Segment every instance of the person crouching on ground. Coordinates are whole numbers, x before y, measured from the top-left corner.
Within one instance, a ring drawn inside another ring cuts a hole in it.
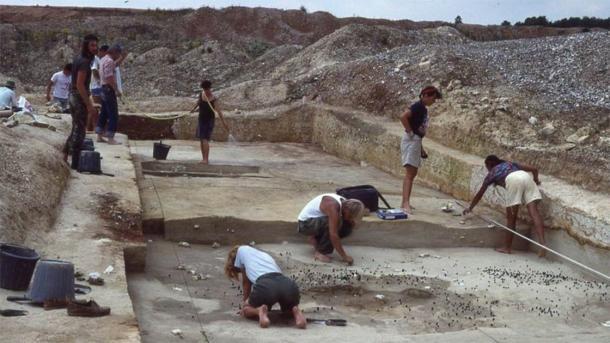
[[[240,314],[246,318],[259,319],[259,325],[263,328],[269,327],[270,323],[268,312],[275,303],[279,303],[283,313],[291,313],[295,320],[296,326],[302,329],[306,329],[306,319],[298,307],[300,300],[300,291],[295,282],[282,274],[280,269],[272,257],[264,252],[248,246],[235,246],[228,254],[225,266],[225,273],[228,278],[239,282],[239,273],[242,277],[244,303]]]
[[[412,214],[412,208],[410,205],[410,197],[414,180],[417,174],[422,159],[427,158],[427,154],[423,148],[422,141],[426,133],[429,121],[427,107],[433,105],[437,99],[442,99],[442,95],[438,89],[432,86],[423,88],[419,96],[420,100],[412,104],[409,109],[402,114],[400,119],[405,131],[401,143],[401,160],[406,173],[403,183],[402,198],[402,202],[401,206],[406,213]]]
[[[347,199],[336,194],[330,193],[320,195],[309,201],[300,213],[298,217],[298,232],[309,237],[311,243],[315,248],[314,259],[324,262],[331,262],[330,256],[335,248],[342,259],[349,265],[353,264],[353,258],[346,253],[341,242],[341,238],[347,237],[361,220],[364,214],[365,208],[362,202],[356,199]]]
[[[545,245],[544,232],[544,226],[542,218],[538,210],[537,204],[542,197],[537,185],[541,184],[538,177],[538,169],[525,164],[506,161],[500,159],[494,155],[490,155],[485,158],[485,163],[488,173],[480,189],[473,199],[468,209],[464,209],[464,214],[470,213],[479,202],[490,185],[501,186],[506,189],[505,196],[506,207],[507,225],[510,229],[515,230],[519,206],[523,204],[527,206],[527,209],[531,218],[534,223],[536,233],[540,244]],[[506,234],[504,247],[496,249],[498,252],[510,254],[514,234],[508,231]],[[541,258],[545,255],[546,251],[541,249],[538,254]],[[532,173],[533,177],[528,173]]]
[[[209,164],[209,152],[210,148],[209,143],[214,127],[215,119],[217,113],[227,133],[230,132],[229,128],[224,119],[222,112],[219,108],[217,98],[212,93],[211,89],[212,83],[208,80],[203,80],[201,84],[202,91],[199,95],[197,103],[194,108],[189,112],[193,113],[199,107],[198,125],[196,135],[200,140],[200,146],[202,157],[201,163],[205,164]]]

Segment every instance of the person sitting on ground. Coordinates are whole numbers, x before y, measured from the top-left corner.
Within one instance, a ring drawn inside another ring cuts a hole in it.
[[[64,112],[68,107],[68,101],[71,83],[72,63],[69,63],[64,66],[62,71],[54,73],[48,83],[46,90],[46,97],[47,101],[53,101],[53,103],[59,104]],[[51,99],[51,90],[53,87],[53,96]]]
[[[505,201],[507,221],[507,227],[515,231],[519,207],[522,204],[526,205],[530,216],[534,224],[536,233],[540,244],[545,245],[543,220],[538,210],[537,204],[542,197],[537,185],[540,184],[537,168],[521,163],[510,162],[500,159],[495,155],[488,155],[485,160],[485,165],[488,171],[488,175],[484,180],[480,189],[473,199],[468,209],[463,210],[464,215],[470,213],[482,198],[487,189],[490,185],[501,186],[506,189],[505,196]],[[496,249],[498,252],[510,254],[514,233],[506,232],[505,243],[503,247]],[[540,250],[538,255],[542,258],[545,254],[545,250]],[[533,177],[528,173],[532,173]]]
[[[99,72],[101,59],[106,55],[109,48],[109,45],[102,45],[98,50],[98,54],[95,56],[91,66],[92,76],[90,87],[91,93],[92,98],[94,103],[101,106],[101,101],[102,89],[101,80]],[[94,131],[98,120],[98,115],[94,116],[89,116],[87,123],[87,131]]]
[[[295,320],[296,326],[302,329],[306,329],[306,320],[298,307],[300,300],[300,292],[296,283],[291,279],[283,275],[280,269],[272,257],[266,253],[249,246],[235,246],[229,251],[225,267],[225,273],[228,278],[239,282],[239,274],[242,274],[243,294],[243,303],[241,315],[247,318],[258,319],[260,327],[267,328],[270,324],[268,312],[275,303],[279,303],[283,313],[291,313]]]
[[[408,214],[412,214],[412,208],[410,204],[410,199],[413,183],[418,171],[422,159],[427,158],[427,154],[423,148],[422,141],[426,133],[429,121],[427,107],[433,105],[437,99],[442,99],[442,95],[436,87],[430,86],[423,88],[419,96],[420,100],[412,104],[409,109],[402,114],[400,119],[405,131],[401,143],[401,160],[406,173],[403,183],[402,200],[401,208]]]
[[[15,91],[16,87],[16,81],[8,80],[4,86],[0,87],[0,110],[10,110],[14,111],[18,109],[18,104]]]
[[[203,80],[201,84],[202,91],[199,95],[197,103],[194,108],[190,112],[192,113],[199,109],[198,124],[196,133],[196,137],[200,139],[200,146],[202,157],[201,163],[205,164],[209,164],[209,152],[210,148],[209,143],[214,127],[215,120],[215,116],[217,113],[227,133],[231,132],[224,119],[223,114],[218,105],[218,100],[212,93],[211,89],[212,83],[208,80]]]
[[[309,237],[311,243],[315,248],[314,259],[324,262],[331,262],[330,254],[336,249],[343,261],[350,265],[353,264],[353,258],[346,253],[341,243],[341,239],[350,235],[352,231],[360,221],[364,214],[365,208],[362,202],[356,199],[347,199],[336,194],[330,193],[317,196],[306,204],[298,216],[298,232]]]
[[[108,51],[107,55],[102,58],[100,62],[100,73],[102,88],[102,107],[95,131],[97,134],[97,141],[114,145],[115,144],[121,144],[115,140],[114,137],[117,130],[119,117],[117,97],[123,96],[118,89],[116,79],[115,70],[116,66],[115,61],[121,57],[122,49],[119,45],[113,45]],[[107,140],[102,137],[106,136]]]

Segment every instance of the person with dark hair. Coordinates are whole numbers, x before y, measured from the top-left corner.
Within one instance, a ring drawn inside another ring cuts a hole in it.
[[[279,303],[283,313],[292,314],[298,328],[305,329],[307,323],[305,317],[298,307],[300,300],[300,291],[295,281],[283,275],[277,264],[269,254],[249,246],[235,246],[229,251],[224,270],[226,275],[229,279],[239,281],[239,274],[241,274],[243,287],[243,305],[241,311],[241,315],[247,318],[258,319],[260,327],[267,328],[270,324],[268,313],[274,304]]]
[[[68,107],[68,101],[70,89],[71,81],[72,63],[69,63],[64,66],[62,71],[54,73],[48,83],[46,91],[46,95],[47,101],[53,100],[53,102],[58,104],[61,106],[62,110],[66,110]],[[51,90],[53,87],[53,96],[51,99]]]
[[[102,88],[101,101],[102,99],[102,107],[95,131],[97,135],[97,141],[115,145],[120,143],[115,140],[114,136],[117,130],[119,117],[117,96],[121,98],[122,94],[118,89],[115,71],[116,66],[115,61],[121,58],[122,48],[118,45],[113,45],[108,51],[107,55],[102,58],[100,62],[100,77]],[[108,140],[103,139],[104,135]]]
[[[64,159],[67,163],[68,154],[72,152],[72,158],[71,169],[78,169],[81,148],[86,134],[86,125],[88,115],[92,116],[98,114],[90,98],[91,63],[97,51],[97,44],[98,40],[95,35],[86,35],[83,41],[80,54],[76,56],[72,64],[72,71],[76,73],[75,77],[72,76],[69,99],[69,106],[72,117],[72,130],[64,146]]]
[[[426,133],[428,125],[428,114],[427,107],[433,105],[437,99],[442,99],[442,95],[436,87],[429,86],[422,89],[419,96],[420,100],[412,104],[409,109],[402,114],[400,119],[405,131],[401,143],[401,160],[406,173],[403,183],[402,196],[402,202],[401,206],[405,212],[411,214],[412,210],[410,203],[410,197],[414,180],[417,174],[422,159],[427,158],[427,154],[423,148],[422,141]]]
[[[218,105],[218,101],[211,91],[212,82],[208,80],[204,80],[200,83],[202,90],[199,95],[197,103],[194,108],[190,112],[192,113],[199,109],[198,123],[196,135],[200,140],[200,147],[202,155],[202,164],[209,164],[209,142],[214,128],[215,118],[217,114],[228,134],[230,130],[224,119],[223,114]]]
[[[511,162],[503,160],[494,155],[488,155],[485,160],[485,164],[488,174],[484,180],[481,187],[473,199],[468,209],[464,209],[464,214],[470,213],[482,198],[487,189],[491,185],[505,187],[505,202],[507,221],[507,225],[510,229],[515,230],[519,207],[523,204],[527,206],[527,209],[531,218],[534,223],[535,231],[541,244],[545,245],[544,232],[544,224],[541,216],[538,210],[537,204],[542,198],[537,185],[540,185],[539,177],[537,168],[521,163]],[[498,252],[510,254],[513,237],[512,233],[507,231],[505,239],[505,243],[503,247],[496,249]],[[542,249],[538,252],[541,257],[545,255],[545,250]],[[528,172],[532,172],[531,176]]]
[[[91,95],[93,99],[93,102],[101,106],[101,100],[102,88],[100,76],[99,72],[100,68],[100,62],[102,58],[106,55],[109,48],[109,45],[102,45],[99,49],[97,55],[95,56],[91,66],[92,74],[91,84],[90,85]],[[94,131],[98,120],[98,115],[94,116],[89,116],[87,124],[87,131]]]

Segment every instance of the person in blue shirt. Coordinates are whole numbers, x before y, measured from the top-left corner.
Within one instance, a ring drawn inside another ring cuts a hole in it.
[[[540,244],[545,244],[544,233],[544,224],[537,206],[542,197],[537,185],[540,185],[538,169],[534,167],[521,163],[512,162],[503,160],[494,155],[490,155],[485,158],[485,163],[488,173],[481,187],[473,199],[468,209],[464,209],[464,214],[469,214],[482,198],[488,187],[491,185],[504,187],[506,190],[505,194],[507,225],[510,229],[515,230],[518,213],[520,205],[526,205],[529,214],[534,224],[536,233]],[[507,231],[505,239],[505,243],[503,247],[496,249],[498,252],[510,254],[513,237],[512,233]],[[545,254],[545,250],[540,250],[538,255],[542,258]],[[531,176],[528,172],[532,172]]]

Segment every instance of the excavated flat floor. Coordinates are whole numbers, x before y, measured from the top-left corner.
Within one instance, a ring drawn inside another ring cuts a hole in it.
[[[302,242],[303,238],[296,233],[296,217],[303,206],[316,195],[327,192],[335,192],[336,188],[371,183],[387,198],[391,206],[399,207],[402,180],[373,167],[351,163],[327,154],[311,145],[286,143],[216,143],[212,145],[211,165],[197,164],[200,158],[198,142],[189,141],[163,141],[172,146],[167,161],[151,161],[153,142],[137,141],[131,146],[134,159],[141,162],[139,184],[144,211],[143,215],[144,227],[153,223],[167,239],[177,241],[232,244],[254,240],[258,242],[277,243],[285,241]],[[366,217],[359,229],[348,240],[349,244],[396,248],[411,247],[449,247],[462,246],[493,247],[501,243],[502,235],[478,218],[456,216],[460,209],[456,204],[454,214],[441,212],[440,208],[453,200],[449,196],[416,184],[413,195],[414,215],[406,221],[382,221],[373,214]],[[499,220],[501,216],[496,212],[482,208],[483,212]],[[516,248],[527,249],[525,242],[516,242]]]
[[[307,317],[320,319],[339,318],[348,320],[348,327],[329,327],[311,323],[304,332],[294,328],[290,319],[275,313],[271,316],[272,326],[268,329],[260,329],[255,321],[246,320],[237,315],[241,301],[241,287],[223,276],[223,267],[229,245],[214,249],[207,245],[195,245],[185,248],[156,236],[149,237],[146,273],[128,275],[129,286],[144,342],[173,341],[172,329],[182,330],[185,342],[205,341],[202,329],[209,342],[329,342],[335,340],[354,342],[553,342],[607,342],[610,337],[610,329],[599,324],[610,319],[608,286],[585,278],[569,266],[539,258],[530,253],[503,255],[485,248],[407,249],[385,249],[347,246],[355,261],[354,266],[348,267],[338,262],[327,264],[313,261],[311,247],[301,244],[265,244],[256,246],[273,254],[285,274],[295,279],[301,288],[301,307]]]
[[[399,205],[402,180],[372,167],[343,161],[307,144],[245,143],[212,143],[211,166],[197,165],[200,158],[198,142],[188,141],[163,141],[172,146],[167,161],[152,162],[152,141],[137,141],[132,144],[132,155],[136,161],[144,221],[154,225],[164,234],[149,236],[145,272],[128,274],[129,288],[144,342],[177,340],[170,331],[180,329],[184,341],[239,342],[314,342],[340,340],[359,342],[515,342],[570,342],[575,341],[608,342],[610,330],[599,323],[610,320],[608,286],[588,278],[570,266],[537,257],[526,251],[504,256],[490,249],[501,242],[504,234],[479,219],[444,213],[439,209],[452,199],[446,195],[420,185],[415,185],[413,204],[416,208],[413,218],[402,221],[383,221],[373,216],[365,217],[358,230],[344,241],[348,253],[355,258],[355,265],[349,268],[338,262],[324,264],[313,261],[306,239],[296,233],[296,218],[302,206],[315,195],[351,185],[371,184],[377,187],[394,207]],[[289,320],[274,313],[272,329],[264,330],[237,315],[241,299],[239,286],[223,276],[224,260],[231,245],[251,243],[273,254],[287,275],[296,279],[302,291],[301,306],[309,318],[343,318],[349,321],[348,327],[342,328],[311,324],[305,332],[294,329]],[[502,222],[501,214],[483,207],[480,211]],[[191,248],[178,247],[177,241],[189,241]],[[528,245],[521,241],[515,246],[527,251]],[[220,243],[220,248],[212,249],[212,242]]]

